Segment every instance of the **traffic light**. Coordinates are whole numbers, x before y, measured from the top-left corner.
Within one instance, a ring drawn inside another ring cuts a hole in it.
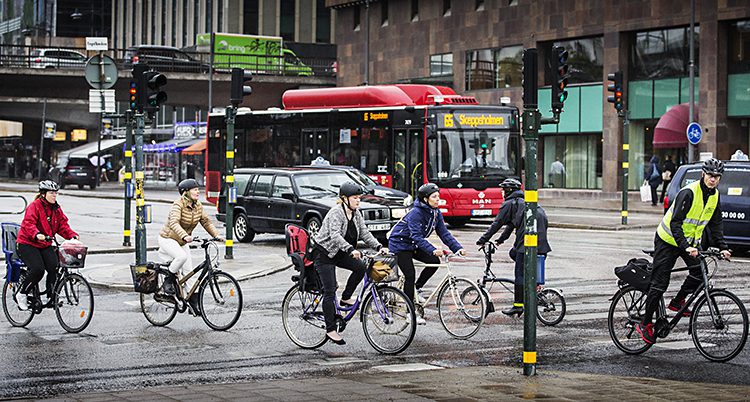
[[[230,99],[233,106],[236,107],[243,102],[244,97],[250,95],[253,89],[249,86],[245,86],[244,83],[252,80],[252,75],[251,71],[238,68],[232,68]]]
[[[143,80],[143,76],[147,69],[148,68],[144,65],[135,64],[133,68],[132,73],[133,79],[130,84],[129,93],[129,109],[135,112],[142,112],[142,102],[141,98],[143,90],[142,82]]]
[[[537,49],[533,48],[524,50],[522,58],[523,58],[523,76],[522,80],[523,92],[523,103],[525,108],[536,108],[538,104],[538,84]]]
[[[552,84],[552,97],[551,102],[553,113],[557,114],[561,112],[568,94],[565,88],[567,87],[569,74],[568,73],[569,68],[567,63],[568,59],[568,52],[563,47],[557,46],[552,47],[552,71],[555,75],[554,81]]]
[[[158,110],[159,106],[167,101],[167,94],[160,88],[168,83],[165,75],[156,71],[148,71],[143,74],[143,84],[144,90],[142,94],[142,106],[144,110],[152,114]]]
[[[616,71],[616,72],[608,74],[608,81],[610,81],[607,91],[612,93],[612,95],[609,95],[607,99],[609,103],[613,103],[615,109],[618,113],[622,112],[624,107],[623,96],[623,77],[621,71]]]

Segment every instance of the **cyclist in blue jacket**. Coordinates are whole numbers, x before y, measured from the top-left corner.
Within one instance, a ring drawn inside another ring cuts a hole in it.
[[[437,267],[427,267],[422,270],[419,279],[415,282],[416,275],[413,260],[418,260],[426,264],[440,264],[440,257],[443,253],[442,249],[434,247],[427,239],[434,230],[442,241],[453,252],[463,256],[466,252],[461,245],[446,228],[442,214],[438,207],[440,199],[438,185],[428,182],[420,187],[412,209],[408,212],[406,216],[394,226],[389,237],[389,250],[396,255],[399,268],[405,277],[404,293],[410,300],[414,300],[415,285],[418,292],[437,271]],[[423,317],[417,317],[417,324],[425,324]]]

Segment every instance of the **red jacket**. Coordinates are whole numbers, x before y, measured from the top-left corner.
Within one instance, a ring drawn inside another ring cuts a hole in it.
[[[41,241],[36,238],[36,234],[44,234],[51,237],[57,234],[68,240],[79,235],[71,229],[68,223],[68,219],[58,204],[52,205],[42,198],[33,201],[28,207],[25,213],[17,239],[17,243],[29,245],[39,248],[46,248],[53,244],[47,241]]]

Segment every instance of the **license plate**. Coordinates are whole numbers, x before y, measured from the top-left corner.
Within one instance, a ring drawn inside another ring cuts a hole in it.
[[[490,209],[481,209],[477,210],[472,210],[471,212],[472,216],[491,216],[492,214],[492,210]]]
[[[77,176],[87,176],[87,173],[77,173]]]
[[[391,226],[391,225],[387,223],[385,224],[375,224],[367,225],[368,229],[372,231],[390,230]]]

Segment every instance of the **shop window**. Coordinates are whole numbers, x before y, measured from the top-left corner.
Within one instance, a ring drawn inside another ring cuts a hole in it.
[[[680,28],[666,29],[636,33],[634,43],[631,48],[630,67],[630,80],[680,77],[689,76],[689,27]],[[700,29],[696,25],[694,37],[695,55],[695,72],[698,76],[699,54],[699,37]]]
[[[500,88],[518,87],[522,86],[522,76],[523,64],[522,60],[523,50],[523,46],[513,46],[499,49],[495,51],[495,58],[497,66],[497,81],[495,87]]]
[[[493,51],[490,49],[477,50],[466,52],[466,90],[490,89],[494,87],[495,83],[495,64],[493,58]]]
[[[543,179],[545,187],[593,189],[602,188],[602,135],[598,134],[553,135],[544,137],[544,175]]]
[[[447,53],[443,54],[430,55],[430,76],[451,76],[453,73],[453,57],[452,53]]]
[[[564,48],[568,51],[569,79],[569,84],[599,82],[603,82],[603,64],[604,54],[602,37],[595,37],[591,38],[583,38],[556,42],[549,45],[549,55],[553,46],[560,46]],[[556,77],[550,69],[546,67],[545,72],[545,84],[550,86]]]
[[[729,70],[729,74],[733,74],[750,73],[750,20],[740,21],[731,24],[729,31]]]

